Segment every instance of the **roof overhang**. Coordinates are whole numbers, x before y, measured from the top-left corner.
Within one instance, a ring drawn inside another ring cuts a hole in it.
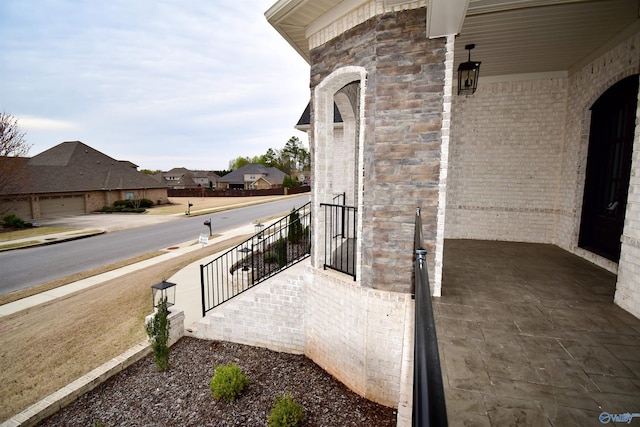
[[[427,36],[432,38],[456,34],[454,69],[468,58],[463,45],[472,43],[476,45],[472,58],[482,61],[482,76],[533,75],[540,73],[570,73],[626,38],[640,31],[640,0],[429,0],[423,1],[383,0],[279,0],[265,14],[268,21],[306,61],[310,62],[309,38],[333,22],[337,22],[356,11],[369,10],[375,6],[377,10],[399,9],[420,4],[427,5],[425,20]]]

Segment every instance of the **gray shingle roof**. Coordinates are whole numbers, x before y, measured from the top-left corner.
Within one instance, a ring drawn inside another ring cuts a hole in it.
[[[244,184],[244,174],[265,174],[265,179],[273,185],[278,185],[282,183],[286,174],[280,170],[274,167],[266,167],[261,164],[256,164],[250,163],[222,177],[217,181],[232,184]]]
[[[138,171],[137,166],[128,161],[118,161],[94,149],[79,141],[73,141],[62,143],[31,158],[27,163],[29,179],[20,193],[44,193],[123,189],[165,188],[165,186],[149,176]]]

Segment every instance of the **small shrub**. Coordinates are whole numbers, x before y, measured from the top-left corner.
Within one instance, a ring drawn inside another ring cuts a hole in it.
[[[139,208],[149,208],[153,206],[153,201],[149,199],[143,198],[144,199],[140,199]]]
[[[25,222],[20,218],[14,214],[9,214],[2,217],[3,227],[8,228],[31,228],[33,224]]]
[[[300,426],[304,417],[304,410],[302,406],[292,398],[291,394],[277,397],[275,404],[268,418],[268,427],[296,427]]]
[[[159,304],[156,312],[152,319],[146,324],[146,331],[152,346],[154,357],[154,361],[159,371],[163,372],[167,370],[169,366],[169,353],[170,351],[168,345],[170,329],[170,322],[168,318],[169,313],[166,299],[162,299]]]
[[[215,373],[210,383],[210,388],[216,400],[223,399],[230,402],[235,400],[238,397],[249,382],[246,376],[236,364],[223,365],[215,367]]]

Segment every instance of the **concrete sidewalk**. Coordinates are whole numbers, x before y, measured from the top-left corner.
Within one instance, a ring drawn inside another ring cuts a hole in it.
[[[51,301],[79,290],[91,287],[112,279],[168,260],[201,248],[202,246],[196,239],[174,246],[172,250],[166,249],[166,253],[152,258],[78,281],[13,302],[0,306],[0,317],[9,315],[45,302]],[[176,291],[176,306],[185,311],[185,327],[198,320],[201,313],[200,300],[200,288],[199,265],[215,258],[218,254],[214,254],[191,264],[166,280],[177,284]],[[251,223],[245,226],[225,231],[208,241],[209,245],[218,243],[237,236],[253,234],[255,230],[255,225]]]

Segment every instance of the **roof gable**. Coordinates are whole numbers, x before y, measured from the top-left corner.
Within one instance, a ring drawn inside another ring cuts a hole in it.
[[[163,188],[164,186],[155,179],[138,171],[136,166],[128,161],[118,161],[98,151],[79,141],[62,143],[31,158],[27,163],[29,179],[21,192],[26,193],[42,193],[126,189]]]
[[[244,177],[248,174],[263,174],[268,176],[268,181],[274,184],[282,183],[283,180],[286,175],[285,173],[274,167],[267,167],[261,164],[250,163],[220,178],[219,181],[222,182],[234,184],[243,184],[245,181]]]

